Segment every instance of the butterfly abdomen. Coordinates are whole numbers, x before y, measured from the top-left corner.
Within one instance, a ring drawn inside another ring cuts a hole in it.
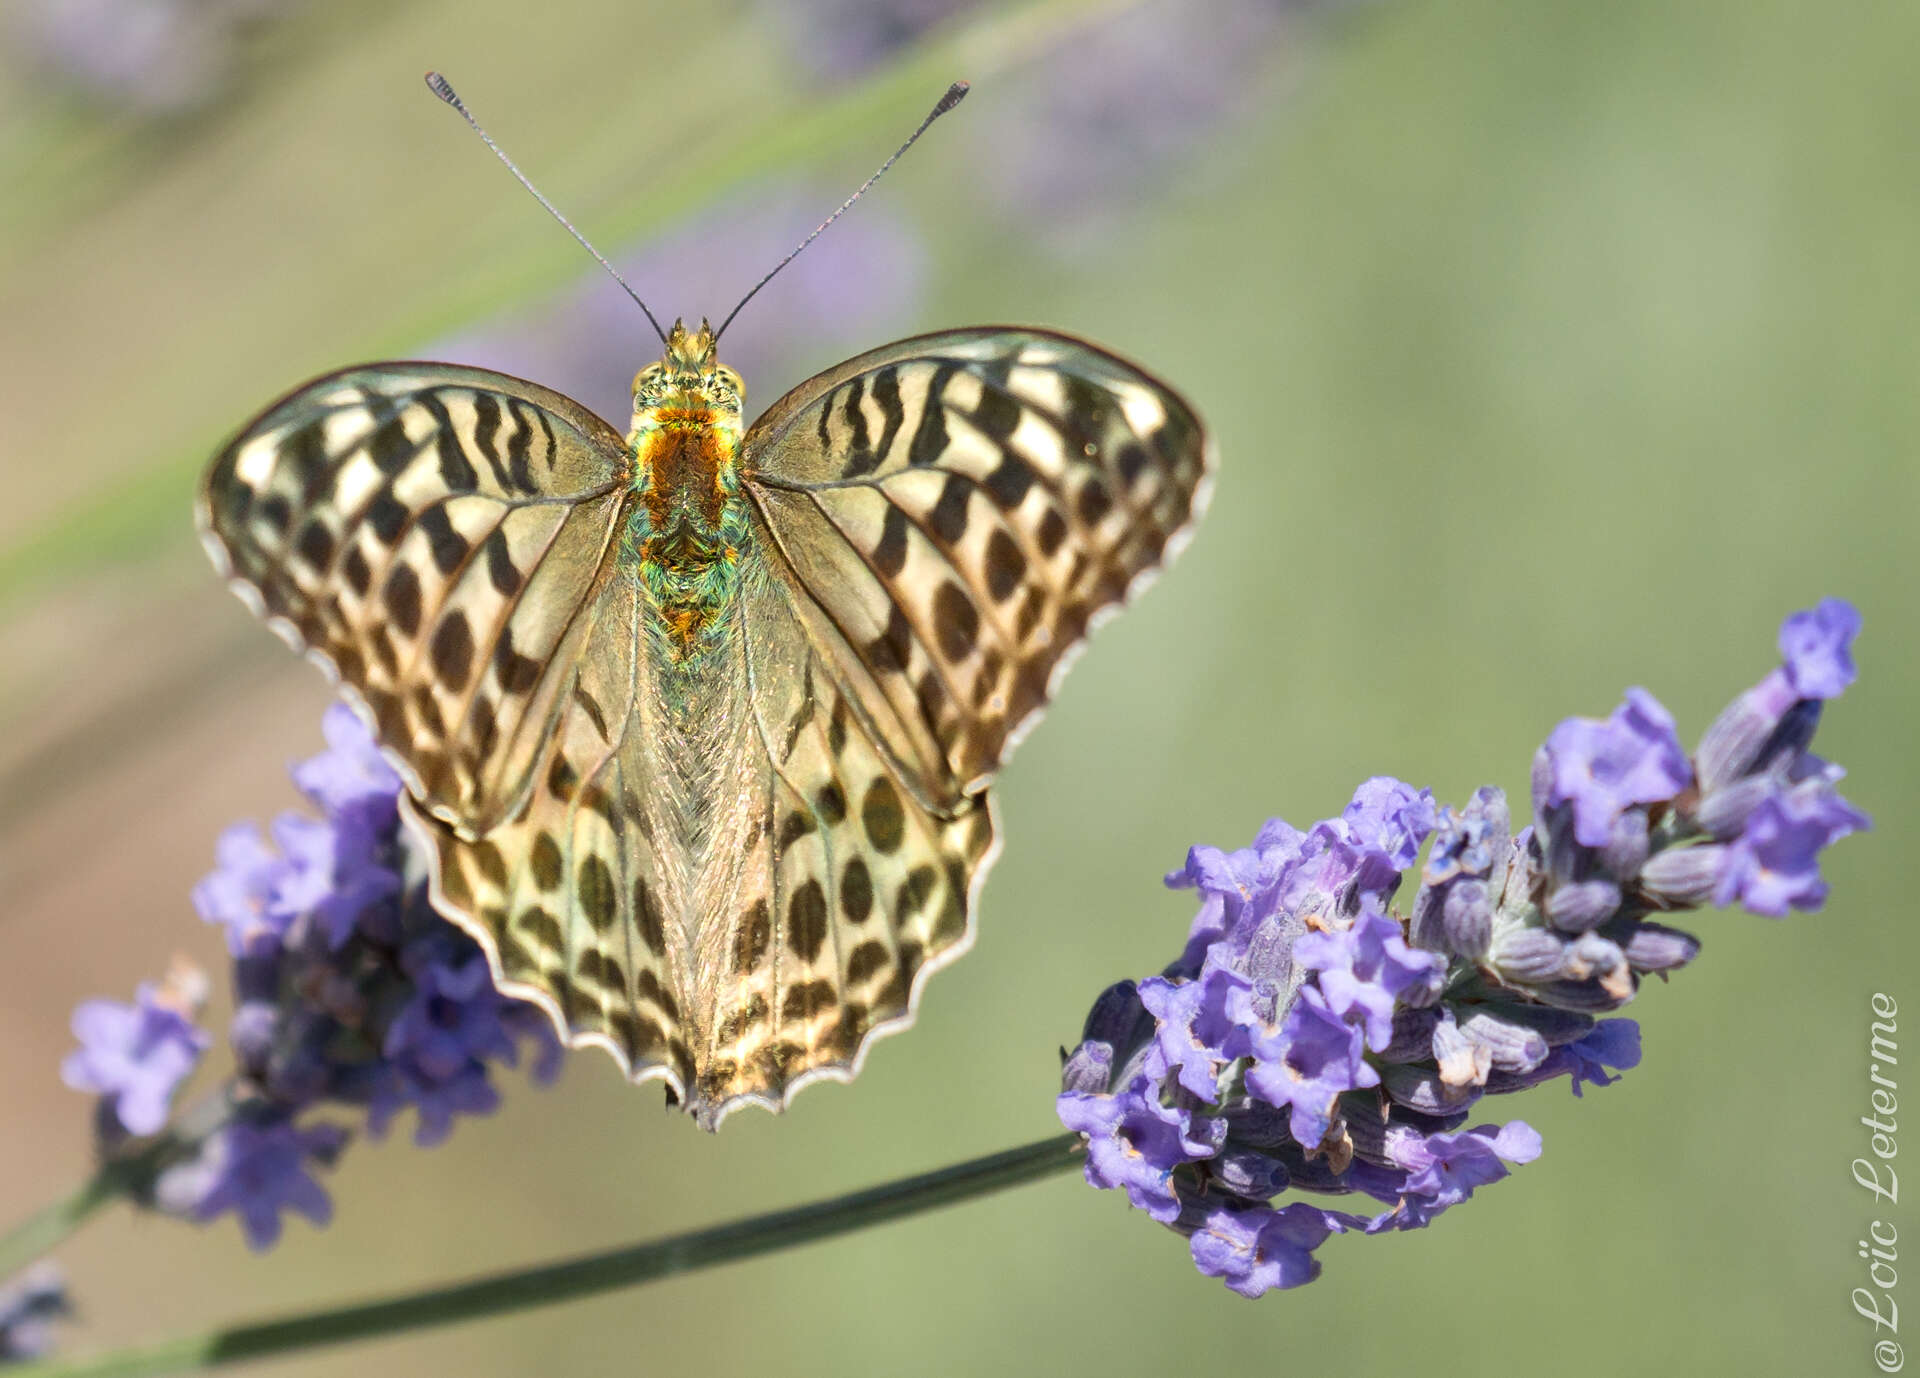
[[[695,659],[721,639],[728,619],[724,616],[736,593],[740,558],[753,537],[739,485],[736,431],[707,408],[675,407],[656,410],[634,429],[636,501],[627,524],[625,554],[658,612],[657,629],[682,659]]]

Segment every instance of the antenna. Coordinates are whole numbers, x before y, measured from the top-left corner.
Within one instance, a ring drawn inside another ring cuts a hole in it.
[[[726,317],[713,335],[716,343],[738,313],[757,293],[859,199],[926,131],[937,119],[957,106],[970,89],[967,81],[957,81],[952,84],[905,142],[861,186],[767,274],[754,285]]]
[[[531,182],[485,131],[445,78],[436,71],[429,71],[424,78],[433,94],[458,112],[521,184],[599,263],[640,307],[664,345],[667,335],[644,302],[613,266]]]

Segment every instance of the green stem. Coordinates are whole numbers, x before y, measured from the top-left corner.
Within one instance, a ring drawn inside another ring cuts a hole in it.
[[[101,1167],[86,1183],[66,1197],[43,1208],[17,1224],[0,1237],[0,1283],[51,1251],[99,1208],[123,1195],[127,1186],[113,1164]]]
[[[90,1178],[70,1195],[45,1207],[20,1222],[0,1236],[0,1284],[59,1245],[102,1207],[122,1197],[149,1195],[161,1171],[192,1153],[204,1138],[225,1122],[232,1108],[228,1088],[223,1086],[194,1103],[161,1135],[120,1156],[103,1160]]]
[[[973,1198],[1060,1172],[1079,1162],[1080,1135],[1070,1133],[843,1196],[628,1247],[399,1296],[225,1329],[79,1360],[21,1365],[10,1369],[8,1378],[133,1378],[211,1366],[511,1312],[576,1299],[813,1242]]]

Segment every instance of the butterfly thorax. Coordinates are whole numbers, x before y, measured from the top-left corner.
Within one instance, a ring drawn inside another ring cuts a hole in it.
[[[743,389],[739,376],[716,362],[712,335],[706,323],[692,335],[676,321],[663,360],[642,370],[635,380],[633,414],[628,443],[635,460],[632,483],[635,499],[626,526],[623,555],[640,579],[659,614],[654,629],[674,661],[696,660],[720,642],[736,589],[740,557],[751,535],[738,467]]]

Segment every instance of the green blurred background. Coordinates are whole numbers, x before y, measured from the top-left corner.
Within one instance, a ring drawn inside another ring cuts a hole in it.
[[[87,1104],[57,1079],[75,1001],[127,994],[180,951],[218,969],[222,947],[186,902],[223,824],[293,804],[283,766],[317,748],[322,683],[258,629],[204,567],[187,512],[194,475],[222,434],[300,377],[362,358],[412,354],[568,290],[590,266],[418,84],[441,66],[544,189],[617,255],[778,174],[818,188],[821,214],[881,157],[952,75],[975,77],[974,97],[850,217],[894,217],[922,254],[917,289],[879,308],[889,334],[1009,318],[1087,333],[1183,386],[1217,431],[1222,466],[1213,510],[1180,565],[1095,644],[1001,783],[1007,850],[985,891],[977,950],[929,986],[917,1028],[878,1047],[857,1083],[807,1091],[784,1118],[742,1112],[711,1138],[586,1054],[547,1092],[507,1079],[507,1106],[436,1148],[357,1143],[331,1178],[338,1218],[252,1257],[235,1230],[109,1212],[61,1250],[83,1313],[70,1352],[627,1241],[840,1191],[1052,1133],[1057,1054],[1104,983],[1157,969],[1178,947],[1190,907],[1157,881],[1194,840],[1239,845],[1272,813],[1301,824],[1339,809],[1359,778],[1391,772],[1456,800],[1488,781],[1523,799],[1531,750],[1561,715],[1606,712],[1631,682],[1655,689],[1690,737],[1771,664],[1777,619],[1830,593],[1864,609],[1860,685],[1829,712],[1820,740],[1879,829],[1834,849],[1826,912],[1785,921],[1709,913],[1697,966],[1643,992],[1644,1065],[1578,1102],[1556,1085],[1496,1107],[1541,1129],[1546,1155],[1424,1233],[1327,1245],[1318,1284],[1250,1303],[1195,1275],[1179,1239],[1066,1178],[824,1246],[583,1304],[283,1362],[290,1373],[1063,1373],[1481,1371],[1502,1357],[1562,1372],[1867,1373],[1869,1332],[1847,1303],[1872,1202],[1847,1175],[1866,1142],[1869,996],[1894,995],[1920,1043],[1920,951],[1897,864],[1919,758],[1912,561],[1919,436],[1920,179],[1914,173],[1920,9],[1739,0],[1534,6],[1454,0],[1292,13],[1259,47],[1226,44],[1226,7],[1160,4],[1162,77],[1218,96],[1175,151],[1114,155],[1041,99],[1130,56],[1080,25],[1131,23],[1124,4],[972,9],[855,74],[806,63],[807,6],[465,3],[309,5],[253,22],[203,104],[158,114],[106,104],[24,57],[22,3],[0,108],[0,937],[0,1221],[44,1203],[87,1171]],[[1040,184],[994,181],[1040,141],[1074,139],[1138,175],[1063,229]],[[758,398],[879,339],[768,302]],[[819,26],[869,21],[859,5],[818,5]]]

